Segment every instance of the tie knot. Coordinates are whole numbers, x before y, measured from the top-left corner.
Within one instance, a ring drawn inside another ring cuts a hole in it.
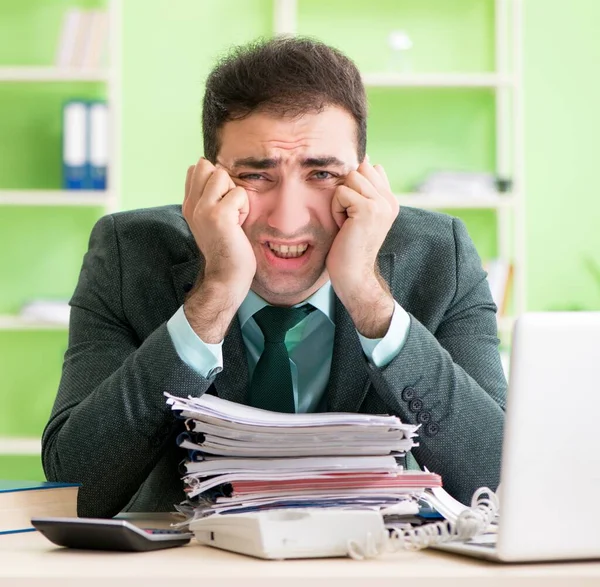
[[[265,343],[284,343],[286,332],[294,327],[312,311],[312,307],[307,304],[298,308],[286,308],[282,307],[266,306],[254,314],[254,319],[264,335]]]

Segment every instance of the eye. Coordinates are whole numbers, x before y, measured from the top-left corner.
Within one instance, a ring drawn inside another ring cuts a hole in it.
[[[312,177],[313,177],[318,180],[325,180],[333,178],[334,178],[338,177],[328,171],[319,170],[321,171],[315,171]]]
[[[261,174],[257,173],[249,173],[245,174],[242,174],[238,175],[238,179],[243,180],[263,180],[267,179],[266,177]]]

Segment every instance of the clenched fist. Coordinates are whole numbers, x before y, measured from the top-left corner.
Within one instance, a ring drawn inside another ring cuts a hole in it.
[[[196,165],[188,167],[184,200],[182,206],[183,215],[205,260],[205,271],[186,301],[184,309],[191,326],[205,342],[220,342],[233,316],[250,289],[256,270],[256,259],[250,243],[241,227],[249,213],[248,196],[244,188],[235,185],[226,171],[201,158]]]

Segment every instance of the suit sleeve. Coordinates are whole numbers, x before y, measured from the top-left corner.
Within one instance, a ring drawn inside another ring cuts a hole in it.
[[[431,332],[412,315],[408,335],[400,353],[384,368],[378,369],[373,363],[367,363],[373,386],[383,401],[407,423],[420,424],[418,446],[412,452],[420,466],[441,474],[445,488],[456,498],[468,504],[477,487],[486,486],[496,490],[499,480],[506,388],[507,386],[498,349],[496,310],[479,257],[462,221],[453,219],[455,249],[456,280],[454,296],[435,332]]]
[[[50,418],[42,437],[42,457],[45,474],[49,480],[81,482],[77,512],[80,516],[107,517],[115,515],[129,502],[163,454],[177,422],[165,402],[163,392],[176,390],[183,395],[201,395],[212,383],[191,369],[178,357],[164,322],[142,342],[138,340],[125,315],[121,301],[121,265],[114,217],[106,216],[99,221],[92,231],[89,248],[84,260],[77,287],[71,300],[71,313],[68,348],[65,355],[60,385]]]

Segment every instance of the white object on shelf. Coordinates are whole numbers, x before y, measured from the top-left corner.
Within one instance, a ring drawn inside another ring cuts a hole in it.
[[[67,330],[67,325],[60,323],[54,323],[42,321],[34,321],[25,319],[19,316],[4,315],[0,315],[0,331],[19,331],[26,330],[30,331],[43,330]]]
[[[82,10],[77,8],[70,8],[65,12],[57,50],[55,62],[57,67],[69,67],[73,66],[73,60],[79,27],[82,14]]]
[[[481,172],[474,172],[449,170],[447,171],[437,171],[429,173],[419,185],[417,191],[424,194],[438,193],[457,194],[473,197],[496,195],[498,191],[496,185],[496,178],[493,173]]]
[[[109,77],[109,71],[104,69],[82,69],[50,66],[46,67],[27,66],[17,67],[0,67],[0,82],[100,82],[107,81]]]
[[[15,455],[38,456],[41,454],[41,440],[38,438],[0,437],[0,455]]]
[[[39,323],[47,323],[59,325],[67,327],[69,323],[70,307],[67,301],[57,300],[34,300],[24,305],[20,313],[20,317],[24,322]]]
[[[107,206],[113,195],[107,191],[106,192],[95,190],[0,190],[0,206],[70,206],[103,207]]]
[[[428,194],[416,193],[408,193],[404,194],[397,194],[396,198],[401,205],[412,207],[427,209],[455,208],[470,209],[494,209],[511,208],[515,202],[514,196],[510,194],[478,196],[467,196],[459,194],[445,193],[432,193]]]
[[[390,70],[396,72],[408,72],[412,69],[412,65],[410,61],[410,50],[413,46],[412,40],[406,31],[400,30],[393,30],[388,37],[388,44],[391,50],[390,63]]]
[[[81,10],[80,17],[78,23],[73,51],[70,62],[73,67],[80,68],[84,66],[84,55],[90,39],[93,22],[93,14],[91,10]]]
[[[85,68],[93,68],[100,67],[105,53],[108,33],[108,13],[104,10],[98,9],[90,10],[90,16],[89,33],[86,40],[81,58],[81,65]]]

